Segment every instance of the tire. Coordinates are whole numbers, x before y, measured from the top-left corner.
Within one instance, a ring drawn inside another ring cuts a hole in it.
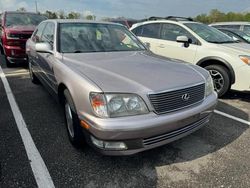
[[[1,43],[0,44],[0,51],[1,55],[4,55],[4,51]]]
[[[73,143],[71,144],[77,148],[81,145],[82,142],[84,137],[83,136],[82,131],[80,126],[80,122],[78,116],[76,112],[76,107],[75,109],[74,103],[69,91],[66,88],[64,91],[64,110],[66,125],[67,130],[70,142]]]
[[[8,67],[9,68],[14,67],[14,64],[10,63],[5,54],[4,56],[7,68]]]
[[[218,97],[221,97],[231,88],[230,77],[226,68],[222,66],[218,65],[210,65],[204,68],[209,71],[209,72],[212,77],[214,84],[214,88],[218,95]]]
[[[8,68],[13,67],[13,63],[12,65],[8,60],[6,55],[5,54],[2,44],[2,41],[0,44],[0,49],[1,55],[3,55],[6,65]]]
[[[29,63],[29,68],[30,78],[32,82],[33,83],[37,85],[40,84],[40,81],[34,73],[32,69],[32,65],[29,61],[28,65]]]

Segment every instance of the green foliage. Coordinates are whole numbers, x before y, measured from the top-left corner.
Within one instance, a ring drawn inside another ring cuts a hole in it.
[[[212,9],[208,15],[206,14],[201,14],[195,17],[194,20],[197,21],[207,24],[213,23],[216,22],[236,21],[250,21],[250,13],[240,13],[230,12],[226,13],[220,12],[220,11],[216,9]]]
[[[76,12],[70,12],[67,17],[69,19],[79,19],[81,17],[80,13]]]
[[[65,19],[66,17],[65,12],[63,10],[59,10],[61,11],[58,11],[57,15],[59,19]]]
[[[48,10],[46,10],[46,11],[43,15],[47,17],[49,19],[57,19],[58,18],[56,13]]]
[[[27,10],[23,7],[21,7],[17,9],[17,11],[22,12],[26,12]]]

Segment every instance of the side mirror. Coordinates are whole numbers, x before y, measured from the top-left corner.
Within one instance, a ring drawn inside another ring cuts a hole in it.
[[[186,36],[179,36],[176,38],[176,42],[183,43],[184,43],[184,47],[188,48],[190,44],[191,42],[192,44],[192,39],[190,39]]]
[[[35,45],[35,49],[37,52],[46,53],[51,53],[52,55],[53,51],[52,53],[52,49],[51,45],[45,42],[41,43],[36,43]]]

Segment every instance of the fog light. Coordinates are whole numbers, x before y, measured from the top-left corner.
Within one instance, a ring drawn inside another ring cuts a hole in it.
[[[94,145],[98,147],[103,149],[114,150],[126,150],[127,148],[126,144],[123,142],[112,142],[104,141],[94,138],[96,137],[91,136],[91,140]]]
[[[94,145],[100,148],[104,148],[104,144],[103,141],[97,139],[92,136],[91,135],[91,140]]]
[[[126,150],[127,148],[126,144],[122,142],[104,142],[104,148],[106,149],[121,150]]]

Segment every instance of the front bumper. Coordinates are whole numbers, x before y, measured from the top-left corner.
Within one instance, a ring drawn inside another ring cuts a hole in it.
[[[133,154],[150,149],[163,145],[181,138],[192,133],[207,124],[212,113],[217,103],[217,95],[218,94],[214,93],[206,98],[201,104],[179,111],[163,115],[157,115],[153,113],[145,115],[122,118],[118,118],[102,119],[93,117],[93,119],[83,119],[90,124],[90,128],[88,131],[83,129],[87,142],[97,150],[103,154],[108,155],[129,155]],[[99,140],[110,141],[120,141],[125,143],[128,149],[124,150],[110,150],[99,148],[93,145],[89,136],[93,136]]]
[[[231,89],[237,90],[240,91],[250,91],[250,81],[249,77],[250,73],[250,67],[249,65],[245,65],[240,67],[235,70],[236,79],[235,84],[232,85]]]
[[[15,63],[23,63],[27,62],[27,56],[24,48],[23,48],[19,46],[9,46],[5,45],[4,47],[4,51],[7,59],[9,62],[14,64]]]

